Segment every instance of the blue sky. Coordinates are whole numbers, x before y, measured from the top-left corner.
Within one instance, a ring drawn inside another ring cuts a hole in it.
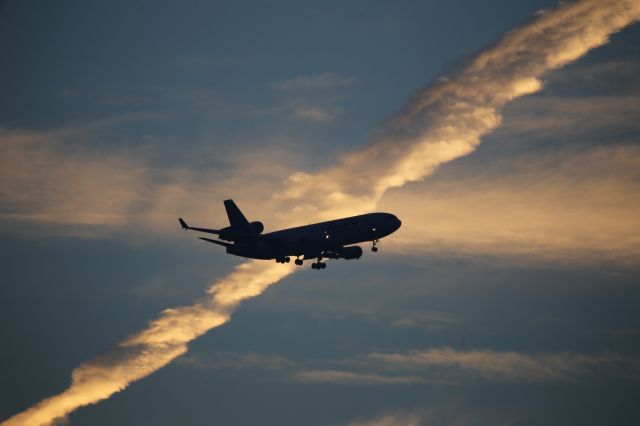
[[[639,195],[640,30],[637,23],[611,35],[609,42],[540,77],[541,87],[498,108],[499,120],[487,127],[455,118],[454,135],[478,133],[480,142],[454,156],[436,150],[421,160],[435,166],[410,174],[414,163],[395,163],[392,153],[445,133],[437,124],[444,110],[418,110],[410,127],[397,127],[417,102],[432,96],[437,87],[465,87],[457,78],[504,41],[505,33],[529,25],[541,10],[557,6],[551,1],[324,2],[231,3],[209,2],[6,2],[0,8],[0,250],[0,419],[5,420],[66,389],[77,367],[122,362],[112,349],[143,330],[167,308],[193,305],[214,282],[225,279],[242,262],[179,231],[178,215],[204,227],[226,223],[221,201],[233,196],[248,217],[264,221],[268,231],[308,219],[373,208],[398,214],[404,226],[357,262],[332,262],[322,273],[306,269],[287,276],[239,306],[228,321],[189,343],[186,354],[101,402],[74,410],[64,421],[70,424],[228,424],[393,425],[454,424],[638,424],[635,400],[640,372],[640,318],[637,313],[640,244]],[[348,189],[335,201],[346,173],[385,188],[380,195],[360,186]],[[506,85],[507,74],[493,73],[486,84]],[[389,172],[403,184],[383,186]],[[263,275],[279,273],[272,264]]]

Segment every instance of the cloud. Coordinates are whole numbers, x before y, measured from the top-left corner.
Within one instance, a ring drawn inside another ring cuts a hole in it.
[[[629,0],[604,3],[598,0],[587,0],[575,3],[566,3],[551,11],[539,14],[537,19],[508,34],[493,47],[482,52],[459,74],[419,93],[383,136],[372,144],[343,158],[338,165],[315,174],[300,172],[290,175],[287,189],[278,198],[290,205],[281,215],[290,221],[332,217],[373,209],[387,190],[420,180],[431,174],[442,164],[469,154],[475,150],[481,138],[500,124],[500,110],[508,102],[539,90],[542,86],[540,78],[545,72],[559,68],[607,42],[609,35],[640,19],[640,2]],[[53,419],[67,415],[82,406],[98,402],[125,388],[131,383],[152,373],[186,352],[188,342],[227,321],[233,309],[241,300],[255,296],[293,271],[290,266],[256,261],[239,265],[235,271],[208,289],[209,297],[190,306],[166,310],[145,329],[121,343],[113,353],[88,362],[73,370],[71,386],[62,393],[46,399],[6,421],[6,425],[49,424]],[[317,82],[301,79],[282,88],[319,87]],[[179,196],[182,188],[169,185],[167,197]]]
[[[205,370],[213,370],[233,368],[238,369],[255,369],[278,370],[297,368],[297,363],[276,354],[263,354],[252,352],[243,354],[231,353],[198,354],[186,355],[182,357],[177,361],[181,364]]]
[[[353,77],[341,76],[332,72],[328,72],[317,75],[300,75],[290,79],[281,81],[274,85],[276,89],[283,91],[319,90],[323,90],[347,86],[353,83],[355,79]]]
[[[510,138],[511,143],[518,140],[525,141],[529,144],[551,139],[558,140],[561,134],[563,143],[591,141],[619,135],[624,132],[631,132],[640,130],[640,124],[633,117],[637,117],[640,106],[637,95],[593,95],[591,96],[550,96],[526,98],[514,104],[510,110],[508,118],[494,136],[500,139]]]
[[[304,382],[323,383],[358,384],[374,384],[391,385],[410,384],[423,383],[426,381],[420,377],[408,376],[387,376],[369,373],[335,370],[304,370],[296,373],[295,378],[300,381]]]
[[[497,256],[519,262],[552,261],[560,262],[611,261],[633,264],[640,254],[640,227],[637,217],[640,207],[640,198],[634,195],[640,193],[640,146],[622,146],[556,150],[492,160],[490,165],[469,163],[452,167],[435,180],[409,186],[389,193],[382,199],[380,206],[397,214],[403,219],[403,227],[394,238],[385,243],[385,247],[402,253],[425,254],[467,254]]]
[[[66,147],[56,142],[72,136],[74,132],[64,129],[45,135],[33,132],[0,130],[0,198],[2,202],[1,217],[5,220],[22,220],[64,224],[122,226],[127,220],[128,206],[136,200],[137,195],[141,192],[144,172],[138,161],[128,156],[108,153],[99,156],[80,147]]]
[[[399,318],[395,319],[393,322],[393,327],[419,327],[427,329],[431,329],[448,327],[457,324],[458,320],[446,312],[416,310],[402,312]]]
[[[294,117],[306,120],[312,122],[320,124],[329,123],[335,119],[335,113],[329,111],[325,109],[318,107],[300,106],[295,108],[293,113]]]
[[[350,361],[361,368],[372,369],[378,371],[411,372],[425,378],[442,378],[461,381],[476,378],[501,381],[543,382],[548,381],[571,380],[587,374],[599,371],[614,371],[625,376],[638,378],[640,364],[637,360],[614,353],[599,355],[592,355],[572,353],[547,353],[529,354],[483,350],[458,351],[448,347],[425,350],[416,350],[403,353],[372,353]]]
[[[107,354],[89,361],[76,368],[72,373],[72,384],[60,394],[48,398],[3,422],[4,426],[23,425],[47,425],[56,419],[67,415],[80,407],[99,402],[124,389],[131,383],[144,377],[163,367],[186,352],[188,343],[211,329],[227,322],[236,306],[243,300],[257,295],[293,271],[292,266],[253,261],[239,265],[230,275],[215,282],[209,288],[207,297],[190,306],[167,309],[157,318],[151,321],[145,329],[121,342],[116,349]]]
[[[440,165],[467,155],[475,150],[482,137],[500,125],[501,121],[500,111],[506,103],[542,89],[541,76],[547,72],[561,67],[581,57],[590,50],[607,42],[609,35],[638,20],[640,16],[640,4],[634,0],[607,3],[588,1],[562,4],[555,10],[539,14],[538,19],[508,34],[493,47],[482,52],[459,74],[430,87],[417,94],[404,112],[394,119],[388,129],[373,143],[342,158],[339,164],[314,174],[301,172],[290,175],[287,189],[280,195],[283,201],[290,200],[289,215],[315,215],[325,218],[373,209],[386,190],[421,180],[433,173]]]
[[[379,385],[399,385],[422,384],[447,386],[473,381],[514,382],[535,383],[579,380],[585,376],[598,374],[611,375],[633,380],[640,380],[640,360],[613,351],[600,354],[571,353],[567,352],[527,353],[486,349],[468,350],[456,350],[446,346],[421,350],[417,349],[400,352],[374,352],[343,359],[332,359],[292,360],[276,354],[242,353],[197,354],[180,358],[179,362],[183,365],[203,370],[215,370],[227,368],[276,371],[278,377],[300,382],[338,384]]]
[[[281,155],[281,151],[268,146],[248,154],[225,159],[225,164],[206,167],[187,167],[177,162],[167,165],[155,164],[146,145],[129,149],[88,149],[83,141],[104,137],[104,127],[113,128],[121,124],[117,122],[104,125],[73,126],[51,131],[29,131],[0,129],[0,227],[17,232],[40,234],[44,232],[78,236],[99,236],[125,230],[132,236],[143,234],[147,237],[175,231],[176,218],[189,211],[189,218],[202,223],[225,223],[227,219],[219,200],[232,196],[237,200],[251,200],[264,206],[269,206],[268,194],[274,183],[283,180],[289,171],[274,160]],[[204,150],[198,158],[207,158],[215,155]]]

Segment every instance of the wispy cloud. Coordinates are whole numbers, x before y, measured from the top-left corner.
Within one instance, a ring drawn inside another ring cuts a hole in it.
[[[300,106],[295,108],[293,113],[294,117],[298,118],[312,122],[321,124],[328,123],[334,120],[336,115],[335,112],[330,111],[326,109],[318,107],[306,106]]]
[[[379,204],[403,217],[403,227],[395,238],[386,243],[386,247],[403,253],[464,254],[496,256],[519,262],[590,262],[595,259],[632,264],[640,254],[640,225],[636,217],[640,209],[640,199],[635,194],[640,193],[640,147],[623,145],[585,149],[566,149],[494,159],[490,165],[458,165],[447,172],[443,178],[410,186],[386,195]]]
[[[410,351],[405,353],[373,353],[352,361],[354,364],[379,371],[395,371],[419,373],[421,377],[443,378],[458,381],[480,378],[488,380],[538,382],[575,379],[594,372],[615,370],[618,374],[622,374],[637,378],[640,371],[640,361],[614,353],[598,355],[591,355],[575,353],[540,353],[532,354],[483,350],[460,351],[446,347],[434,349]]]
[[[275,354],[263,354],[252,352],[239,354],[235,353],[194,354],[182,356],[178,361],[180,364],[204,370],[215,370],[232,368],[237,369],[257,369],[276,370],[293,369],[298,367],[297,363],[282,356]]]
[[[457,319],[449,314],[443,312],[431,311],[414,310],[402,312],[399,318],[393,320],[393,326],[398,327],[419,327],[428,329],[437,328],[441,328],[451,326],[457,324]]]
[[[482,52],[460,73],[433,86],[416,95],[405,111],[394,120],[387,133],[366,148],[354,152],[341,159],[340,164],[315,174],[300,172],[290,176],[288,189],[281,194],[282,200],[291,200],[290,214],[332,216],[373,209],[385,191],[428,177],[442,164],[469,154],[475,150],[482,137],[500,125],[501,119],[500,111],[506,103],[542,89],[541,76],[546,72],[559,68],[581,57],[590,50],[607,42],[609,35],[638,20],[640,13],[640,4],[631,0],[606,3],[590,0],[578,2],[562,4],[555,10],[539,14],[538,19],[510,33],[493,47]]]
[[[84,126],[72,126],[50,131],[31,131],[0,129],[0,227],[15,232],[29,232],[35,225],[38,232],[61,233],[79,236],[99,236],[123,230],[156,235],[174,231],[176,218],[189,211],[191,219],[205,223],[227,221],[219,201],[233,195],[235,199],[260,201],[267,205],[267,189],[283,179],[290,169],[278,166],[276,159],[282,153],[277,149],[257,149],[252,153],[226,159],[225,167],[212,167],[188,168],[177,162],[166,165],[156,164],[150,157],[146,144],[132,149],[87,148],[83,141],[100,139],[104,127],[119,126],[119,121],[111,124],[92,124]],[[202,158],[213,155],[205,151],[199,153]]]
[[[640,359],[613,352],[594,354],[563,352],[529,353],[486,349],[468,350],[457,350],[446,346],[441,347],[394,352],[374,352],[342,359],[289,359],[277,354],[236,353],[202,354],[182,357],[179,362],[186,366],[203,370],[234,369],[277,371],[278,378],[311,383],[374,385],[408,385],[412,384],[435,385],[446,385],[461,384],[479,380],[498,382],[520,382],[529,383],[579,380],[590,375],[600,374],[621,377],[631,380],[640,380]]]
[[[57,142],[70,137],[75,132],[65,129],[45,134],[31,132],[0,130],[0,199],[2,203],[1,218],[5,220],[13,219],[65,224],[122,226],[127,219],[129,206],[134,203],[144,184],[144,171],[140,163],[134,158],[116,153],[105,153],[98,155],[80,147],[67,147]]]
[[[566,96],[549,96],[523,99],[510,110],[509,119],[504,122],[502,127],[496,132],[496,136],[516,140],[524,140],[531,144],[543,139],[547,140],[561,136],[563,142],[580,142],[602,138],[605,131],[626,132],[638,131],[640,124],[632,118],[637,117],[640,106],[638,102],[638,95],[630,94],[620,95]]]
[[[342,87],[350,85],[355,81],[355,77],[343,76],[331,72],[315,75],[300,75],[290,79],[277,82],[274,86],[277,90],[288,91],[313,90],[323,90]]]
[[[339,370],[304,370],[296,373],[295,378],[300,381],[306,382],[321,383],[363,384],[383,384],[387,385],[391,384],[395,385],[406,384],[424,383],[426,381],[420,377],[410,376],[403,376],[381,375],[377,374]]]
[[[72,373],[72,384],[60,394],[48,398],[7,420],[3,425],[46,425],[58,418],[63,417],[80,407],[99,402],[124,389],[131,383],[144,377],[163,367],[186,352],[188,343],[211,329],[227,322],[236,306],[243,300],[258,295],[268,287],[292,272],[293,268],[288,266],[282,267],[278,264],[255,261],[239,265],[230,275],[215,282],[207,290],[209,296],[192,305],[168,309],[148,324],[147,328],[121,342],[116,349],[109,353],[80,365]]]

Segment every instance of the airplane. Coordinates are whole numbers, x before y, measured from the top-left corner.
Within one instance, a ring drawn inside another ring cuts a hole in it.
[[[371,241],[373,253],[378,251],[377,243],[380,239],[389,235],[399,229],[401,222],[395,215],[388,213],[371,213],[302,226],[264,233],[264,225],[259,221],[248,221],[232,199],[227,199],[224,204],[230,225],[221,229],[210,229],[189,226],[182,217],[178,219],[182,229],[217,235],[219,239],[199,237],[199,239],[225,247],[227,253],[247,258],[269,260],[275,259],[279,263],[289,263],[292,257],[296,257],[294,263],[300,267],[305,259],[318,259],[311,265],[312,269],[326,269],[326,264],[322,259],[359,259],[363,253],[362,247],[353,244]]]

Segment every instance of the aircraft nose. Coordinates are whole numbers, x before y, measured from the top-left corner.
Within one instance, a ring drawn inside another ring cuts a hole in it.
[[[401,222],[395,215],[389,214],[386,218],[387,225],[387,229],[388,229],[390,233],[396,231],[401,226]]]
[[[402,223],[396,216],[393,217],[394,231],[400,228],[400,227]]]

